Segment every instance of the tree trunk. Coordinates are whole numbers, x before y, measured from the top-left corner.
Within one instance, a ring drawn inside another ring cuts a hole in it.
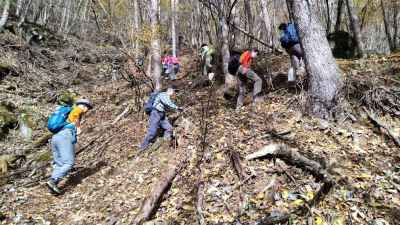
[[[268,11],[267,2],[267,0],[261,0],[261,6],[263,17],[265,27],[266,37],[266,43],[272,46],[274,46],[273,43],[273,36],[271,24],[270,15]]]
[[[400,5],[398,1],[399,0],[392,0],[393,4],[393,11],[394,9],[393,17],[393,46],[394,52],[397,49],[398,45],[397,46],[398,32],[398,24],[400,19],[398,19],[399,13],[399,9]]]
[[[23,1],[24,0],[18,0],[16,6],[16,16],[19,17],[21,12]]]
[[[229,39],[228,26],[226,19],[224,15],[220,15],[219,21],[220,23],[220,32],[219,32],[221,37],[220,42],[221,40],[221,47],[222,65],[223,73],[225,77],[225,91],[226,91],[230,88],[234,87],[236,84],[235,78],[231,75],[229,74],[228,67],[230,55],[229,48],[229,44],[228,37]]]
[[[176,29],[175,25],[176,21],[176,3],[175,1],[177,0],[171,0],[171,30],[172,48],[172,54],[175,58],[177,56],[176,49]]]
[[[327,29],[327,34],[329,34],[331,30],[331,18],[330,11],[329,0],[325,0],[326,7],[327,13],[327,26],[326,31]]]
[[[338,0],[337,15],[337,17],[335,27],[335,32],[336,32],[340,31],[341,21],[342,16],[343,2],[345,0]]]
[[[151,0],[150,18],[151,22],[152,38],[151,42],[152,66],[152,74],[153,80],[155,87],[156,90],[161,90],[161,54],[160,37],[159,30],[160,26],[159,21],[159,1],[157,0]]]
[[[0,32],[2,31],[8,19],[9,13],[10,4],[10,0],[5,0],[5,4],[3,10],[2,15],[0,19]]]
[[[364,52],[362,39],[359,22],[358,15],[355,8],[353,4],[353,0],[346,0],[346,4],[347,6],[351,29],[355,40],[358,58],[359,56],[360,58],[364,57]]]
[[[309,81],[310,85],[309,90],[309,95],[307,105],[307,109],[311,115],[321,118],[330,118],[337,108],[340,94],[342,87],[341,73],[334,59],[322,26],[319,22],[316,10],[317,0],[290,0],[293,5],[293,14],[299,35],[303,51],[307,71],[309,75]]]
[[[253,22],[253,18],[250,1],[245,0],[244,2],[244,6],[247,19],[248,27],[248,29],[249,33],[253,33],[254,24]],[[248,39],[248,47],[251,48],[253,39]]]
[[[140,32],[139,21],[140,14],[139,13],[139,5],[137,0],[133,0],[134,14],[134,32]],[[135,50],[134,48],[135,59],[137,60],[139,57],[140,46],[139,45],[139,39],[136,37],[135,36],[134,45]]]

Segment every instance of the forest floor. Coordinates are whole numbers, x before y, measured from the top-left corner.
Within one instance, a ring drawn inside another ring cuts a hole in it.
[[[362,109],[364,92],[383,86],[388,89],[400,85],[400,55],[382,56],[359,60],[337,60],[346,75],[346,91],[348,102],[348,118],[330,122],[309,117],[303,114],[300,106],[306,95],[298,89],[287,89],[283,83],[267,93],[265,101],[255,106],[248,103],[238,112],[234,110],[234,101],[225,99],[219,85],[193,88],[193,79],[198,75],[197,64],[193,61],[194,53],[185,50],[181,60],[183,68],[176,82],[181,90],[178,94],[177,103],[187,108],[183,114],[171,114],[176,126],[178,146],[161,145],[139,155],[137,146],[145,135],[148,117],[139,109],[149,91],[146,85],[132,88],[125,79],[112,80],[110,65],[113,59],[120,57],[116,48],[107,45],[99,46],[73,39],[67,39],[61,47],[44,46],[32,47],[23,45],[10,34],[2,34],[1,62],[10,64],[15,76],[7,75],[0,82],[1,100],[13,101],[19,116],[24,113],[32,118],[34,126],[32,137],[21,138],[21,128],[11,129],[8,135],[1,143],[0,154],[25,154],[28,158],[0,178],[0,224],[129,224],[140,211],[141,204],[174,161],[178,161],[181,166],[167,193],[163,197],[160,206],[147,224],[255,224],[266,215],[280,215],[307,204],[323,185],[305,170],[291,166],[280,160],[245,160],[246,156],[259,150],[264,146],[283,142],[308,158],[320,163],[334,177],[335,185],[318,204],[307,207],[308,211],[300,215],[292,215],[288,224],[374,224],[378,225],[399,224],[400,208],[400,161],[399,148],[383,130],[375,128]],[[55,108],[54,96],[67,89],[81,96],[86,96],[94,102],[95,107],[85,118],[77,149],[76,165],[67,179],[61,183],[65,192],[60,196],[51,196],[44,184],[51,171],[49,163],[50,146],[33,147],[33,142],[45,133],[45,118]],[[289,61],[285,55],[261,58],[259,64],[268,65],[268,72],[277,76],[285,73]],[[400,116],[376,113],[379,117],[398,137],[400,133]],[[126,110],[125,114],[116,121],[117,116]]]

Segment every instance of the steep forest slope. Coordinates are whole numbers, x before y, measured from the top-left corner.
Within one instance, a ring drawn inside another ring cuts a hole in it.
[[[184,113],[171,115],[175,128],[176,143],[171,145],[156,142],[149,151],[139,154],[136,146],[145,134],[148,119],[140,107],[151,89],[145,84],[131,86],[119,73],[113,80],[113,65],[117,63],[122,71],[127,59],[117,49],[108,44],[96,45],[72,37],[64,38],[53,36],[39,46],[26,45],[18,36],[6,32],[0,35],[1,111],[2,140],[0,154],[18,156],[5,167],[9,170],[1,175],[0,224],[129,224],[143,212],[142,204],[174,170],[177,174],[147,224],[269,224],[261,218],[280,218],[290,214],[289,224],[399,224],[400,206],[400,173],[398,148],[385,129],[375,128],[365,112],[371,110],[398,138],[400,130],[399,111],[399,54],[386,57],[374,57],[353,61],[337,61],[346,74],[347,98],[349,102],[347,114],[341,121],[329,122],[304,116],[301,109],[304,93],[300,87],[287,90],[284,76],[288,63],[286,55],[263,55],[256,64],[258,72],[271,80],[265,101],[254,107],[248,103],[240,113],[234,110],[234,100],[224,99],[219,83],[199,87],[194,80],[201,73],[193,59],[196,55],[188,48],[181,58],[183,67],[176,83],[180,90],[177,102],[186,108]],[[44,184],[51,170],[51,156],[46,137],[45,120],[58,102],[71,95],[89,97],[96,106],[85,119],[77,148],[77,160],[72,174],[61,184],[66,193],[57,197],[49,194]],[[332,177],[333,187],[327,192],[320,191],[325,178],[316,179],[310,168],[295,167],[285,158],[250,160],[249,155],[270,144],[284,144],[309,160],[321,166],[320,170]]]

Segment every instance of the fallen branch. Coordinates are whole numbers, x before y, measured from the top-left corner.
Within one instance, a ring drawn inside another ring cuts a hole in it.
[[[324,183],[322,186],[313,199],[312,199],[304,205],[299,207],[288,213],[284,213],[277,215],[269,215],[258,221],[256,224],[261,225],[266,225],[270,224],[283,223],[288,221],[292,215],[302,216],[308,212],[309,208],[317,204],[327,195],[334,185],[334,181],[332,177],[328,172],[321,164],[302,155],[294,149],[290,149],[288,146],[281,144],[273,144],[267,146],[256,152],[247,156],[246,159],[250,160],[267,158],[271,158],[273,159],[278,158],[282,160],[286,163],[297,167],[305,170],[309,172],[320,181]]]
[[[363,109],[366,113],[369,119],[376,127],[385,129],[387,132],[387,133],[392,139],[397,146],[400,147],[400,138],[395,136],[397,135],[386,125],[381,121],[374,116],[373,113],[369,112],[364,106]]]
[[[283,51],[274,47],[275,46],[270,45],[259,39],[249,32],[237,26],[232,23],[228,24],[231,26],[235,29],[236,29],[242,33],[247,36],[251,39],[256,41],[265,46],[276,51],[276,52],[283,53]]]
[[[169,189],[172,183],[178,172],[179,168],[178,164],[172,164],[162,176],[159,180],[154,186],[151,192],[148,197],[144,200],[140,209],[139,212],[134,219],[130,224],[133,225],[138,225],[142,224],[153,216],[157,209],[160,203],[163,196]]]
[[[131,107],[128,105],[122,113],[118,115],[115,119],[111,124],[112,125],[116,124],[119,120],[125,116],[130,110]]]

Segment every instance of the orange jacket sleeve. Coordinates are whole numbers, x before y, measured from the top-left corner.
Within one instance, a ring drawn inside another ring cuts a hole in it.
[[[243,67],[248,68],[250,68],[251,62],[252,60],[250,51],[247,51],[243,53],[240,58],[240,63]]]

